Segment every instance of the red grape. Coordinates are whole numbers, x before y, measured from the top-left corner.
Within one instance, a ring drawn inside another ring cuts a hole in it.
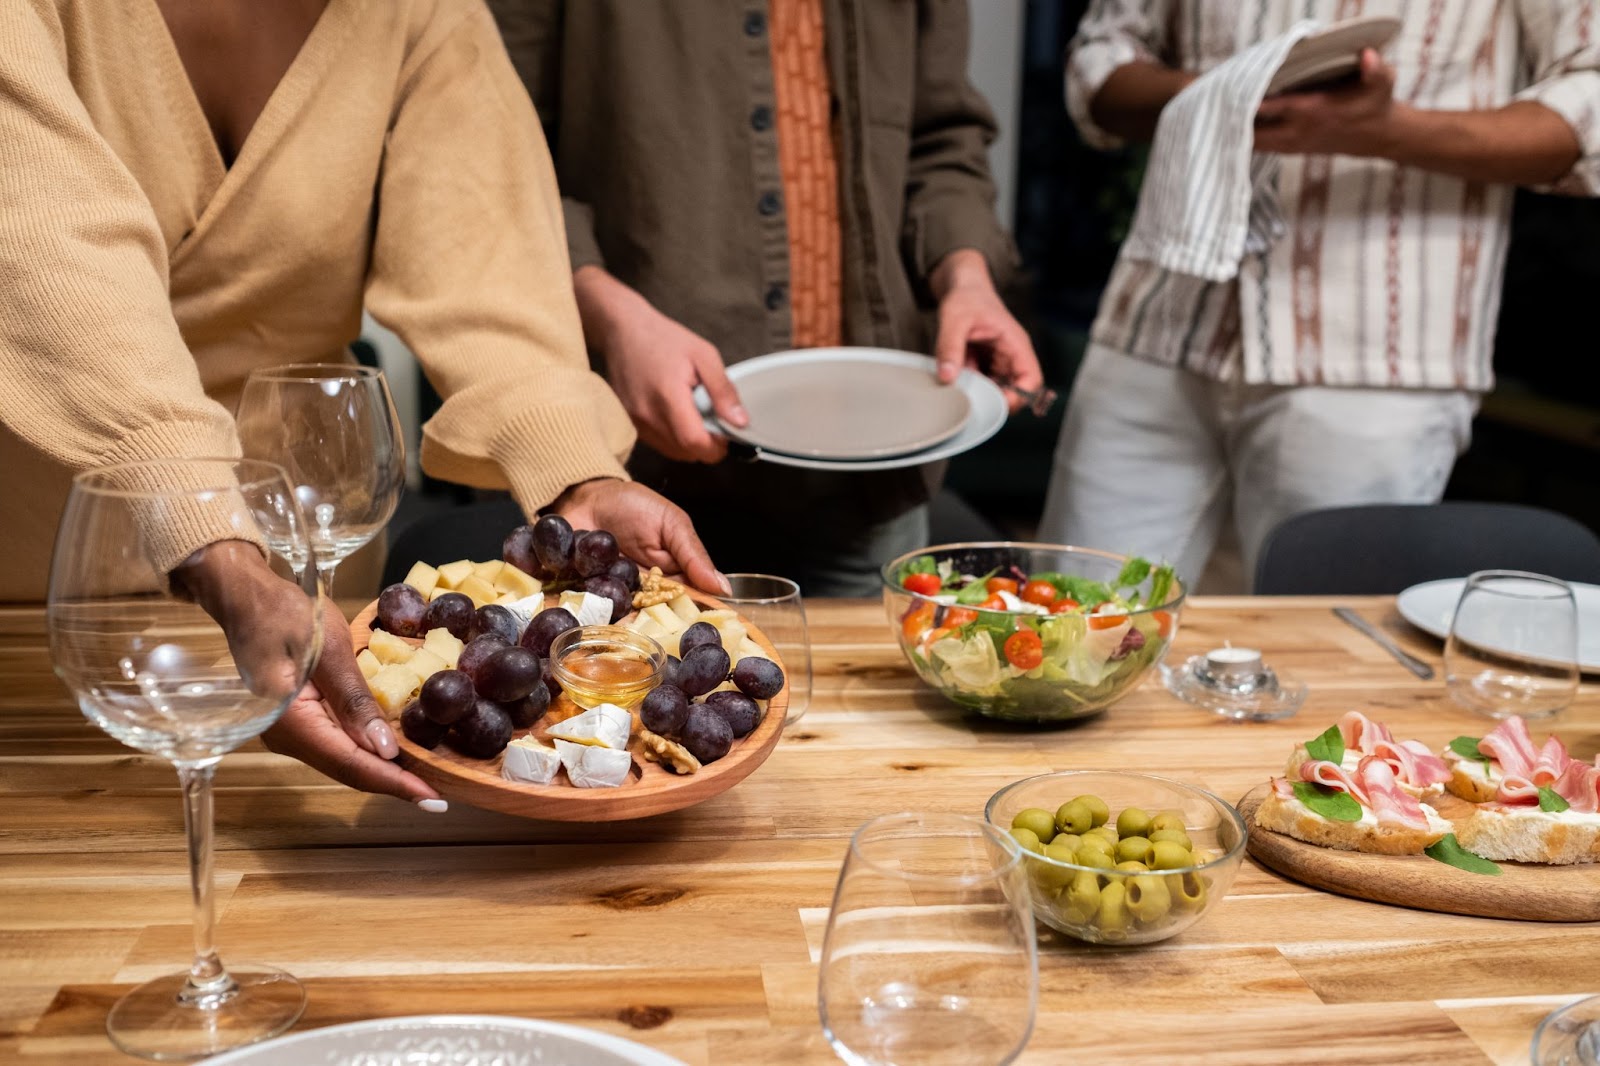
[[[618,544],[614,536],[605,530],[588,531],[574,543],[573,564],[579,576],[586,578],[604,575],[619,558]]]
[[[397,636],[416,637],[421,635],[427,604],[421,594],[413,587],[403,583],[397,583],[384,588],[378,600],[377,620],[382,628]]]
[[[776,696],[786,683],[783,671],[770,659],[752,656],[740,659],[732,671],[732,680],[741,692],[754,699],[767,700]]]
[[[560,607],[545,609],[532,619],[520,638],[520,645],[542,658],[548,657],[550,646],[555,638],[568,631],[578,627],[578,621],[570,611]]]
[[[722,639],[719,631],[708,622],[698,621],[687,627],[681,635],[679,640],[680,654],[685,657],[693,648],[704,645],[709,645],[719,648],[723,647]]]
[[[459,655],[457,668],[466,673],[476,682],[478,673],[484,662],[497,651],[510,646],[501,636],[489,634],[474,639],[467,643]]]
[[[437,628],[445,628],[454,636],[464,641],[468,639],[472,624],[474,611],[472,600],[464,594],[449,592],[439,596],[428,604],[421,628],[425,632]]]
[[[760,709],[754,700],[740,692],[723,690],[714,692],[705,697],[703,704],[717,713],[728,723],[734,738],[743,738],[753,731],[760,720]]]
[[[452,725],[472,710],[477,698],[473,682],[467,673],[459,669],[449,669],[435,672],[423,683],[419,697],[419,702],[424,713],[434,722],[442,726]]]
[[[713,690],[727,679],[729,670],[729,657],[721,647],[703,644],[684,653],[680,665],[675,672],[677,685],[687,696],[694,697],[703,695]]]
[[[622,583],[614,578],[604,574],[588,578],[583,585],[584,591],[610,599],[612,606],[611,615],[607,622],[613,623],[618,622],[632,610],[632,597]]]
[[[530,727],[544,715],[548,709],[551,701],[548,688],[541,683],[534,685],[528,695],[519,700],[503,704],[502,708],[507,712],[516,728],[523,729]]]
[[[426,716],[418,702],[414,701],[405,707],[400,717],[401,731],[406,738],[426,749],[431,750],[436,747],[448,731],[448,727],[433,722]]]
[[[681,690],[671,685],[660,685],[645,696],[640,706],[640,717],[644,727],[661,736],[674,736],[680,731],[686,720],[689,709],[688,699]]]
[[[496,604],[489,604],[477,609],[473,616],[470,633],[472,639],[487,634],[499,635],[511,645],[517,642],[520,630],[517,619],[506,607]]]
[[[479,694],[483,697],[499,703],[506,703],[524,698],[541,680],[540,659],[523,647],[511,646],[500,649],[491,655],[479,668],[473,679]]]
[[[533,547],[542,570],[550,577],[558,577],[565,573],[571,565],[574,543],[574,534],[570,524],[562,515],[544,515],[534,524],[532,533]]]
[[[640,569],[638,565],[626,557],[620,557],[607,570],[608,575],[621,581],[625,589],[631,593],[638,591],[640,584]]]
[[[514,729],[511,717],[500,707],[490,700],[479,698],[471,711],[454,725],[449,735],[452,746],[465,755],[482,759],[492,758],[504,749],[513,735]]]
[[[532,525],[521,525],[512,530],[503,541],[502,550],[502,560],[533,576],[541,576],[541,566],[534,548],[533,529]]]
[[[703,705],[697,705],[690,708],[687,719],[680,733],[680,742],[703,764],[713,762],[727,754],[734,738],[731,728],[726,720],[712,709]]]

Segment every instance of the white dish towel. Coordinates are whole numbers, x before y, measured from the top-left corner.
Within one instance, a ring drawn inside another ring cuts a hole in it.
[[[1123,254],[1175,272],[1221,282],[1236,277],[1245,253],[1260,251],[1285,231],[1275,191],[1279,157],[1254,154],[1254,120],[1268,86],[1295,44],[1321,27],[1316,20],[1301,20],[1286,33],[1245,50],[1192,82],[1162,110],[1131,229]]]

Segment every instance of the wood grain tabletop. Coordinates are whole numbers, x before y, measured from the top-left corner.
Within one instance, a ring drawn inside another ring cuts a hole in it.
[[[1271,725],[1226,723],[1169,697],[1154,679],[1096,721],[1058,729],[1018,728],[969,718],[915,681],[876,601],[810,603],[816,688],[810,709],[752,778],[696,808],[641,821],[600,825],[538,823],[459,807],[435,816],[393,799],[357,794],[255,744],[225,758],[217,776],[217,936],[224,959],[280,965],[304,980],[310,1000],[300,1028],[416,1012],[501,1013],[564,1021],[624,1035],[695,1064],[833,1063],[816,1011],[817,963],[831,894],[851,831],[871,816],[902,810],[979,813],[993,791],[1022,776],[1058,769],[1130,769],[1176,776],[1235,800],[1282,766],[1289,749],[1355,707],[1435,745],[1486,723],[1449,703],[1441,681],[1421,682],[1329,611],[1346,602],[1437,666],[1440,645],[1404,625],[1388,599],[1238,599],[1195,599],[1183,617],[1174,657],[1232,642],[1264,648],[1270,665],[1310,682],[1310,699],[1296,718]],[[1021,1063],[1525,1063],[1533,1027],[1553,1008],[1600,989],[1600,925],[1548,925],[1420,912],[1329,895],[1287,881],[1247,860],[1229,896],[1180,938],[1142,949],[1096,949],[1044,936],[1038,1025]],[[49,671],[42,609],[0,607],[0,1062],[124,1063],[102,1033],[107,1007],[131,984],[187,966],[191,935],[181,811],[172,767],[122,747],[83,720]],[[1554,726],[1580,758],[1600,750],[1600,690],[1590,685]]]

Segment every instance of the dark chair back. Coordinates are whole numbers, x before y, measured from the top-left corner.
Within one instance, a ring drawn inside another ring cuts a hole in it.
[[[516,501],[503,499],[461,505],[419,518],[404,528],[393,538],[383,570],[383,587],[402,581],[414,563],[420,560],[437,565],[465,558],[481,562],[501,558],[504,537],[514,528],[526,522]]]
[[[1425,581],[1463,576],[1487,568],[1524,570],[1581,582],[1600,583],[1600,537],[1576,520],[1553,511],[1521,505],[1493,503],[1449,502],[1436,505],[1372,505],[1310,511],[1285,520],[1269,535],[1257,561],[1254,592],[1264,595],[1388,595]]]

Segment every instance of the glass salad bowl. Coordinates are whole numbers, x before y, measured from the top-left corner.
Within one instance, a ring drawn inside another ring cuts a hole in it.
[[[1186,590],[1170,568],[1107,552],[1056,545],[1006,542],[971,542],[930,547],[894,559],[881,569],[885,607],[899,644],[919,677],[955,703],[994,718],[1031,722],[1065,721],[1097,714],[1131,691],[1164,656],[1177,630]]]

